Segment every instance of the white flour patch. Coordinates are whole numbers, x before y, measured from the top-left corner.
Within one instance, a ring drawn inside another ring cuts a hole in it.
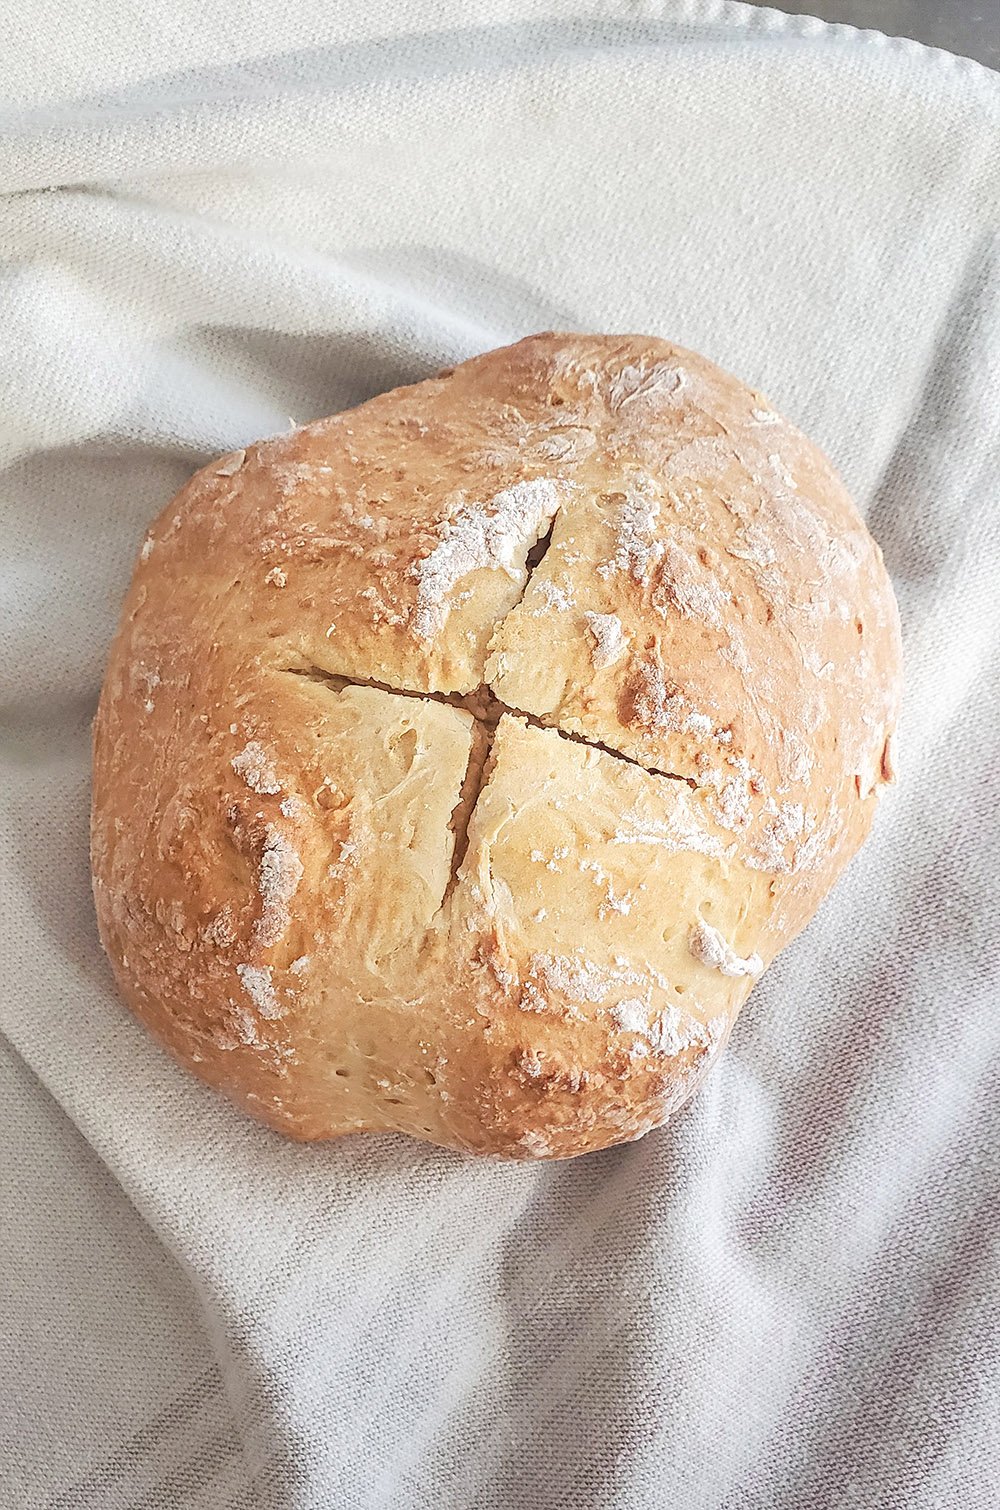
[[[439,527],[439,543],[426,558],[413,564],[409,574],[417,581],[417,601],[412,617],[413,630],[420,638],[429,639],[442,627],[448,612],[447,598],[461,579],[470,572],[483,569],[501,569],[516,581],[524,581],[523,555],[539,539],[558,509],[559,491],[554,480],[543,478],[522,482],[500,492],[485,504],[464,503],[453,517]]]
[[[662,669],[653,662],[641,662],[638,668],[638,682],[633,695],[634,721],[647,733],[689,733],[702,737],[709,735],[713,728],[713,720],[706,715],[691,708],[683,694],[667,685]]]
[[[545,607],[534,611],[536,617],[545,612],[546,607],[558,611],[566,611],[572,608],[574,602],[566,589],[559,586],[550,579],[542,579],[537,582],[537,591],[545,600]]]
[[[691,955],[704,965],[730,977],[757,976],[763,971],[763,963],[759,955],[755,953],[745,958],[738,955],[729,944],[721,932],[703,919],[699,919],[690,931],[688,943]]]
[[[753,814],[752,795],[761,785],[761,777],[743,756],[724,755],[727,769],[712,767],[707,755],[699,755],[696,761],[701,785],[713,789],[716,795],[716,816],[719,823],[731,832],[745,828],[751,821]]]
[[[231,759],[231,767],[236,774],[241,777],[249,789],[259,794],[277,794],[281,789],[274,767],[262,745],[257,741],[249,741],[244,750]]]
[[[647,985],[648,977],[627,963],[612,967],[597,965],[585,959],[547,954],[534,954],[530,960],[531,975],[549,989],[560,993],[572,1001],[582,1003],[598,1003],[605,999],[609,992],[622,985]]]
[[[805,812],[801,803],[784,802],[779,806],[772,801],[767,805],[772,814],[769,821],[763,824],[753,852],[746,857],[746,863],[753,868],[787,874],[795,868],[794,857],[791,863],[786,856],[786,847],[803,838],[807,828]]]
[[[262,1017],[271,1020],[281,1017],[283,1010],[274,988],[271,966],[236,965],[237,974],[247,994]]]
[[[244,1005],[237,1003],[231,1003],[229,1016],[236,1035],[236,1042],[222,1043],[222,1047],[235,1048],[238,1044],[255,1045],[259,1043],[255,1021],[252,1013]]]
[[[638,585],[646,582],[653,567],[663,554],[663,544],[656,537],[656,521],[659,515],[659,503],[655,496],[650,496],[650,483],[640,476],[626,491],[617,511],[615,552],[611,560],[598,568],[599,575],[606,578],[617,572],[627,573]]]
[[[648,1003],[638,998],[628,998],[611,1008],[609,1014],[619,1029],[628,1032],[646,1035],[649,1023],[649,1008]]]
[[[328,866],[328,873],[331,878],[337,879],[342,876],[345,866],[357,864],[357,854],[359,846],[357,841],[349,839],[341,842],[338,859]]]
[[[283,497],[292,497],[304,483],[317,487],[317,479],[330,469],[305,462],[275,462],[270,469],[270,474]]]
[[[650,1003],[633,997],[610,1009],[610,1016],[620,1030],[635,1035],[638,1041],[631,1050],[633,1058],[648,1055],[674,1057],[692,1048],[710,1049],[716,1040],[717,1024],[722,1023],[724,1033],[725,1018],[713,1019],[709,1025],[673,1006],[650,1018]]]
[[[623,916],[630,913],[634,899],[630,893],[616,894],[613,885],[609,880],[606,895],[606,899],[599,910],[599,915],[603,918],[609,910]]]
[[[730,601],[730,594],[700,567],[696,560],[675,544],[671,543],[664,547],[656,586],[652,596],[653,604],[662,615],[671,608],[683,617],[704,622],[714,628],[722,628],[721,607]]]
[[[603,614],[587,610],[585,617],[588,628],[595,642],[595,647],[592,653],[592,661],[595,669],[604,669],[616,663],[626,653],[629,643],[620,619],[615,614]]]
[[[275,944],[287,929],[290,919],[288,906],[305,872],[301,859],[289,841],[273,826],[269,825],[260,863],[258,885],[263,904],[261,914],[255,928],[255,941],[265,947]]]

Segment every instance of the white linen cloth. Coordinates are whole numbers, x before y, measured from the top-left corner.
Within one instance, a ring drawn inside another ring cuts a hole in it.
[[[975,65],[904,43],[730,4],[441,3],[250,6],[182,0],[152,8],[5,0],[0,129],[0,409],[3,603],[0,736],[3,1094],[0,1128],[0,1504],[13,1510],[312,1510],[829,1510],[985,1510],[1000,1501],[998,1158],[1000,1023],[997,873],[1000,380],[1000,80]],[[715,1075],[674,1124],[637,1144],[558,1166],[474,1162],[389,1136],[298,1147],[252,1125],[173,1065],[117,1003],[94,931],[87,860],[88,730],[109,638],[145,523],[206,458],[539,328],[656,332],[698,349],[759,387],[831,453],[881,542],[903,611],[907,673],[899,788],[885,799],[873,838],[809,929],[762,980]]]

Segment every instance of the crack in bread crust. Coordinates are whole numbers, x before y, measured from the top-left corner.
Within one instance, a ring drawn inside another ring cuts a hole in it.
[[[308,680],[338,693],[351,686],[370,688],[392,697],[401,697],[451,706],[469,713],[477,725],[492,733],[501,717],[512,716],[532,727],[550,732],[567,741],[585,746],[660,779],[680,782],[697,791],[700,784],[691,777],[647,766],[608,745],[549,722],[539,716],[509,705],[496,698],[488,683],[483,683],[471,693],[443,693],[400,687],[369,679],[331,674],[314,665],[283,667],[283,673]]]
[[[349,687],[361,687],[382,693],[387,697],[449,706],[470,714],[472,721],[472,739],[467,767],[448,825],[453,838],[449,875],[432,922],[444,913],[455,890],[467,849],[469,823],[495,766],[494,741],[500,718],[510,717],[529,727],[553,734],[559,739],[588,748],[662,781],[679,782],[697,791],[697,783],[689,778],[646,767],[604,744],[544,722],[539,717],[509,706],[497,699],[486,682],[469,694],[430,692],[394,687],[370,679],[354,678],[327,673],[313,665],[284,668],[283,674],[306,680],[339,694]]]
[[[490,779],[494,763],[493,749],[495,726],[491,727],[478,720],[474,720],[469,760],[456,804],[452,811],[449,823],[453,838],[449,877],[435,916],[439,915],[445,910],[458,882],[459,875],[468,847],[470,821],[482,791]]]

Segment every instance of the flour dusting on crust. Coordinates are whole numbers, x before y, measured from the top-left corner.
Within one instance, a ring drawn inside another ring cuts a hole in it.
[[[622,985],[643,985],[650,978],[625,961],[616,967],[600,966],[586,959],[537,952],[529,961],[531,977],[549,989],[560,993],[572,1002],[587,1003],[598,1003],[604,1000],[609,992]],[[530,980],[525,989],[530,996]]]
[[[661,508],[649,480],[641,476],[634,478],[618,504],[614,553],[611,559],[597,569],[601,576],[607,578],[617,572],[628,574],[638,585],[646,582],[654,566],[663,555],[664,545],[657,537],[657,519]]]
[[[676,544],[668,543],[663,550],[657,582],[652,595],[653,606],[662,614],[672,610],[689,619],[702,621],[717,629],[722,627],[722,609],[730,600],[730,593],[719,585],[710,572],[699,566],[693,557]]]
[[[274,766],[263,747],[258,741],[249,741],[243,751],[231,759],[231,766],[234,772],[243,779],[249,789],[259,794],[277,794],[282,790]]]
[[[547,578],[537,581],[537,590],[544,599],[548,608],[558,611],[566,611],[572,608],[573,601],[570,593],[551,579]],[[545,610],[535,610],[536,616],[540,616]]]
[[[675,687],[668,684],[661,667],[652,661],[642,661],[636,668],[632,691],[633,723],[647,734],[689,733],[701,738],[709,736],[713,728],[713,720],[706,714],[692,708],[684,695]]]
[[[735,843],[727,845],[719,835],[713,831],[688,788],[678,785],[673,804],[665,813],[649,813],[635,807],[623,813],[618,821],[618,827],[610,842],[614,845],[642,845],[659,846],[670,852],[691,852],[719,859],[729,859],[735,852]]]
[[[277,1019],[282,1015],[283,1009],[274,988],[271,967],[238,964],[236,971],[244,988],[260,1015],[269,1020]]]
[[[616,663],[626,652],[629,641],[623,630],[621,621],[617,615],[587,611],[584,616],[595,643],[595,647],[592,653],[592,661],[595,669],[604,669]]]
[[[714,1052],[721,1044],[728,1028],[728,1018],[721,1014],[705,1021],[672,1005],[654,1015],[649,999],[630,998],[611,1008],[609,1014],[617,1029],[623,1033],[634,1035],[636,1040],[631,1051],[633,1059],[649,1055],[673,1058],[691,1049]]]
[[[304,874],[304,867],[297,852],[281,832],[269,824],[259,867],[259,889],[263,904],[261,914],[255,928],[255,941],[265,947],[272,946],[283,936],[290,922],[289,905]]]
[[[469,573],[481,569],[501,569],[516,581],[524,580],[524,566],[516,559],[540,538],[559,506],[559,489],[553,479],[541,478],[515,484],[497,494],[485,504],[463,503],[454,516],[439,527],[440,541],[430,554],[410,567],[410,575],[417,583],[417,601],[412,617],[413,630],[422,639],[430,639],[442,627],[448,612],[448,597],[459,581]]]
[[[745,958],[738,955],[732,948],[721,932],[703,919],[699,919],[690,932],[688,942],[691,955],[708,967],[730,977],[757,976],[763,971],[763,963],[759,955],[754,953]]]

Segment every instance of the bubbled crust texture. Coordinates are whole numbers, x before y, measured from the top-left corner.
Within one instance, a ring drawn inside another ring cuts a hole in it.
[[[544,334],[211,464],[196,475],[156,522],[142,549],[110,660],[96,723],[92,849],[98,921],[123,996],[181,1061],[265,1122],[299,1139],[391,1128],[450,1146],[519,1157],[564,1157],[640,1136],[679,1107],[719,1050],[757,975],[805,923],[867,833],[890,760],[899,689],[899,620],[880,554],[824,456],[752,391],[697,356],[655,339]]]

